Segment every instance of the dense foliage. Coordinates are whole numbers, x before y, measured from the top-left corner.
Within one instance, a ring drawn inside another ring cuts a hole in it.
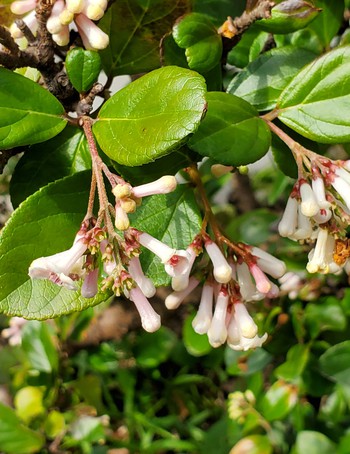
[[[231,0],[20,0],[4,2],[0,9],[0,141],[1,190],[5,208],[10,199],[14,210],[0,233],[0,452],[10,453],[153,453],[348,454],[350,439],[350,289],[350,242],[348,235],[350,220],[350,86],[349,1],[345,0]]]

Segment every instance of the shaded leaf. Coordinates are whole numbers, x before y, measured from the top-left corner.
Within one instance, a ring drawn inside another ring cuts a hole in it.
[[[243,438],[230,450],[229,454],[272,454],[273,448],[270,442],[268,437],[266,435],[262,435],[254,434]]]
[[[329,45],[332,39],[338,32],[343,20],[344,8],[344,0],[329,1],[327,0],[315,0],[314,2],[315,6],[322,9],[321,13],[318,16],[308,27],[316,32],[325,47]]]
[[[187,351],[194,356],[202,356],[208,354],[212,349],[208,339],[207,335],[203,335],[197,334],[194,330],[192,326],[192,322],[196,314],[191,314],[193,315],[187,317],[184,323],[183,328],[183,341]]]
[[[217,92],[209,92],[207,96],[208,104],[208,111],[198,130],[189,141],[189,147],[204,156],[208,156],[218,162],[228,165],[239,166],[254,162],[261,158],[268,150],[270,143],[270,132],[264,121],[259,118],[256,109],[245,101],[233,95]]]
[[[268,421],[272,421],[282,419],[286,417],[290,412],[295,405],[297,401],[297,390],[295,386],[287,384],[282,381],[276,381],[268,390],[263,397],[260,404],[261,411],[263,415]]]
[[[339,300],[335,297],[328,297],[326,300],[319,304],[315,303],[308,303],[305,310],[306,322],[308,326],[311,337],[316,338],[322,331],[341,331],[345,330],[347,323],[346,317],[339,303]]]
[[[309,431],[305,430],[298,433],[296,443],[294,447],[293,454],[305,454],[306,451],[309,454],[328,454],[336,452],[336,445],[325,435],[319,432],[313,431]]]
[[[346,341],[332,346],[320,357],[320,362],[321,372],[331,379],[331,380],[346,386],[350,386],[350,341]]]
[[[154,333],[150,333],[142,332],[138,338],[137,345],[136,343],[134,354],[137,364],[142,367],[151,368],[155,368],[167,360],[176,343],[176,337],[174,333],[165,327],[162,327]]]
[[[167,66],[154,71],[133,82],[118,92],[104,104],[99,114],[99,120],[93,125],[93,130],[102,149],[109,157],[120,164],[134,166],[148,163],[180,147],[186,137],[196,130],[203,115],[206,106],[205,97],[205,82],[202,76],[190,70],[171,66]]]
[[[0,148],[5,149],[25,145],[33,144],[47,140],[56,135],[65,127],[66,121],[62,116],[64,113],[64,108],[55,97],[41,86],[25,77],[8,70],[0,66]]]
[[[25,153],[16,166],[10,184],[10,188],[11,202],[15,208],[29,196],[42,187],[49,183],[75,173],[91,168],[91,157],[87,146],[87,142],[83,131],[72,126],[67,126],[61,133],[49,141],[44,143],[31,146],[29,150]]]
[[[77,47],[75,47],[68,52],[66,57],[65,64],[68,76],[73,86],[79,93],[88,91],[97,79],[101,69],[101,59],[98,52]]]

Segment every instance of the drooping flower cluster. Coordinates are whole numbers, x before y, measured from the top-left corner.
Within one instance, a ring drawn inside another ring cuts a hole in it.
[[[91,49],[100,50],[106,48],[109,43],[109,37],[93,22],[102,18],[106,9],[108,4],[108,0],[56,0],[53,6],[51,14],[47,22],[47,29],[52,35],[53,40],[60,46],[66,46],[69,42],[69,36],[70,28],[75,25],[80,35],[86,49]],[[22,18],[26,24],[35,35],[38,27],[35,10],[38,0],[16,0],[11,5],[11,9],[14,14],[21,15],[26,15]],[[11,28],[12,36],[16,39],[24,36],[15,23]]]
[[[315,242],[315,247],[310,251],[307,269],[309,273],[337,273],[348,261],[350,254],[346,237],[346,229],[350,222],[350,161],[335,161],[318,155],[308,150],[303,149],[304,153],[302,157],[303,166],[299,165],[299,177],[288,200],[284,213],[278,227],[280,235],[296,241]]]

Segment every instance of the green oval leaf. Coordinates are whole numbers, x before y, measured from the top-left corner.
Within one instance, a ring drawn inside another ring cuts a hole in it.
[[[130,216],[130,220],[132,225],[142,231],[145,231],[170,246],[177,249],[186,248],[198,233],[201,227],[201,216],[194,196],[193,189],[186,185],[182,185],[173,192],[165,195],[159,195],[144,199],[142,205],[137,209],[136,213]],[[155,286],[168,285],[171,280],[164,270],[164,266],[158,257],[144,249],[140,257],[143,267],[144,272],[151,276]]]
[[[15,413],[11,408],[0,403],[0,418],[1,422],[0,427],[0,450],[9,454],[28,453],[34,453],[39,452],[44,443],[43,437],[38,433],[33,431],[21,424],[21,423]]]
[[[308,431],[300,431],[297,435],[296,443],[293,450],[293,454],[305,454],[306,452],[309,454],[328,454],[337,452],[336,446],[327,436],[322,433],[315,431]]]
[[[25,153],[16,166],[10,182],[10,188],[11,202],[14,208],[15,208],[30,195],[49,183],[75,173],[91,168],[91,159],[85,136],[82,130],[72,126],[67,126],[61,133],[49,141],[31,146],[29,150]]]
[[[66,126],[66,121],[62,116],[64,113],[64,108],[53,95],[36,83],[25,77],[1,67],[0,68],[0,148],[4,149],[43,142],[58,134]]]
[[[101,59],[98,52],[90,50],[85,50],[82,48],[77,47],[70,50],[67,54],[65,64],[68,76],[73,86],[79,93],[84,92],[90,89],[95,81],[96,81],[101,69]]]
[[[341,343],[334,345],[327,350],[320,358],[320,364],[321,370],[328,378],[341,384],[346,386],[350,386],[350,341],[346,341]]]
[[[229,454],[272,454],[273,448],[267,436],[263,435],[255,434],[243,438],[235,444],[231,450],[230,450]]]
[[[200,75],[187,69],[169,66],[154,71],[133,82],[118,92],[104,104],[99,114],[99,120],[93,125],[93,130],[102,149],[110,158],[121,164],[133,166],[149,163],[160,157],[169,153],[180,146],[188,135],[196,130],[203,115],[206,106],[205,97],[205,81]]]
[[[333,50],[302,69],[281,94],[277,106],[278,118],[289,127],[304,136],[322,143],[329,143],[346,142],[350,140],[350,118],[349,113],[350,91],[350,46],[344,46]]]
[[[263,415],[268,421],[272,421],[282,419],[286,417],[290,412],[295,405],[298,398],[297,393],[297,388],[293,385],[288,384],[281,381],[276,381],[268,390],[264,395],[261,402],[261,411]]]
[[[1,232],[0,241],[0,311],[11,316],[16,315],[31,319],[43,319],[56,317],[60,315],[82,310],[106,300],[110,295],[102,294],[90,299],[82,298],[79,292],[74,292],[54,284],[46,280],[30,280],[28,274],[28,268],[31,262],[36,258],[53,254],[64,250],[71,246],[74,237],[85,215],[89,192],[90,172],[82,172],[53,183],[40,190],[31,196],[14,212],[6,225]]]
[[[317,33],[325,48],[329,45],[332,39],[338,32],[344,19],[344,0],[328,1],[330,0],[315,0],[314,5],[322,10],[316,19],[311,23],[309,27]]]
[[[208,104],[208,111],[198,130],[190,140],[189,145],[192,149],[204,156],[208,156],[223,164],[236,166],[243,165],[254,162],[261,158],[269,149],[271,136],[270,132],[263,120],[258,117],[258,112],[247,102],[233,95],[217,92],[211,92],[207,94]]]
[[[260,111],[271,109],[275,107],[279,96],[285,87],[299,71],[304,66],[315,58],[315,54],[305,49],[300,49],[290,46],[274,49],[261,55],[251,63],[232,80],[227,89],[228,92],[242,98],[254,106]]]
[[[214,68],[220,61],[222,53],[222,40],[215,27],[209,19],[204,15],[197,13],[192,13],[180,19],[173,27],[173,36],[175,41],[180,48],[186,49],[186,56],[189,68],[204,73]]]

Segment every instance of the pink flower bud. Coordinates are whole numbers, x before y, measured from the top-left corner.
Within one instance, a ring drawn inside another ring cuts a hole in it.
[[[211,323],[213,315],[213,305],[214,289],[211,284],[205,283],[202,290],[201,300],[199,306],[198,312],[192,322],[192,325],[195,332],[199,334],[203,334],[207,333]]]
[[[189,283],[187,288],[181,291],[177,291],[173,292],[166,297],[165,302],[165,306],[170,310],[177,309],[183,301],[199,284],[199,280],[192,276],[189,280]]]
[[[140,315],[142,327],[148,332],[153,332],[159,329],[161,325],[161,321],[160,316],[156,313],[151,305],[145,296],[142,292],[139,287],[135,287],[130,290],[129,297],[130,300],[133,301]]]
[[[130,274],[140,288],[143,294],[148,298],[150,298],[154,296],[156,292],[156,289],[152,281],[144,275],[139,258],[134,256],[129,263],[128,270]]]
[[[101,50],[107,47],[109,43],[109,36],[105,33],[93,22],[89,19],[83,14],[78,14],[75,18],[75,22],[83,42],[86,49],[90,49]]]
[[[97,268],[87,273],[81,288],[81,295],[85,298],[92,298],[97,294],[98,290],[98,283],[99,269]]]
[[[34,10],[36,6],[36,0],[21,0],[12,2],[10,9],[12,13],[18,15],[22,15],[27,13],[30,11]]]
[[[213,273],[216,281],[223,284],[227,283],[231,280],[232,276],[232,269],[218,246],[216,243],[209,239],[205,240],[205,248],[213,264]]]

